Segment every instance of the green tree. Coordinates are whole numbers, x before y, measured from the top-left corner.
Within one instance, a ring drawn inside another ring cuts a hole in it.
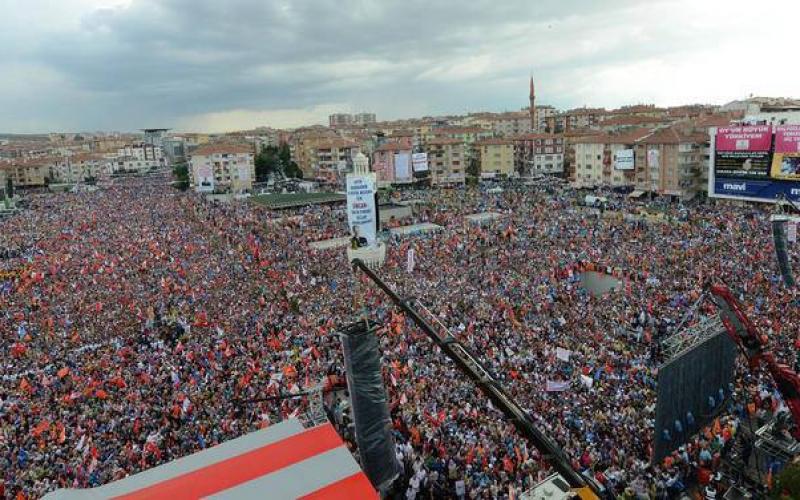
[[[173,170],[173,175],[175,179],[175,183],[174,184],[177,189],[184,191],[189,188],[189,173],[187,164],[182,163],[174,166]]]
[[[288,177],[292,178],[303,179],[303,171],[298,166],[295,162],[290,160],[289,164],[284,168],[284,174]]]
[[[6,180],[6,197],[9,198],[13,198],[14,194],[14,190],[13,181],[9,174]]]
[[[469,159],[468,164],[466,168],[466,172],[467,176],[477,179],[480,175],[480,167],[478,159],[474,157]]]
[[[282,170],[280,156],[278,147],[274,146],[264,146],[255,158],[256,181],[265,183],[270,175],[278,171]]]

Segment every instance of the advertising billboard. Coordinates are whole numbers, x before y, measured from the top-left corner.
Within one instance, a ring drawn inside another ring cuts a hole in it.
[[[772,130],[770,126],[745,126],[743,127],[730,127],[718,129],[716,139],[715,162],[715,176],[744,179],[768,179],[771,160]]]
[[[614,152],[614,166],[615,170],[634,170],[635,166],[635,157],[633,149],[622,149]]]
[[[412,164],[414,172],[421,172],[428,171],[428,160],[427,153],[413,153],[412,156]]]
[[[372,246],[376,245],[376,225],[375,186],[376,182],[374,173],[368,174],[348,174],[346,179],[347,195],[347,207],[348,223],[351,236],[366,239],[367,245]]]
[[[395,178],[396,181],[410,181],[412,176],[411,171],[411,157],[410,153],[398,153],[394,155]]]
[[[774,153],[771,170],[771,176],[776,179],[800,181],[800,125],[785,125],[776,128]]]
[[[726,127],[712,130],[708,190],[711,197],[738,199],[753,201],[774,202],[782,196],[796,202],[800,202],[800,125],[769,126],[757,126]]]

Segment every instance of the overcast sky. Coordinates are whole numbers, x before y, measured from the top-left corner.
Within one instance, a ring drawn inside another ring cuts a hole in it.
[[[515,110],[527,105],[528,76],[535,75],[538,102],[564,108],[586,105],[609,107],[643,102],[670,105],[701,102],[722,103],[751,94],[800,97],[800,69],[797,36],[800,1],[794,0],[213,0],[0,0],[0,132],[131,130],[146,127],[170,127],[186,131],[221,131],[262,126],[286,127],[327,122],[328,113],[370,111],[385,119],[486,110]]]

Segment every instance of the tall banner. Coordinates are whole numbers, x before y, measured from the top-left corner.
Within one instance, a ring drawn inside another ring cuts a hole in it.
[[[195,186],[196,192],[214,192],[215,182],[213,168],[211,165],[201,164],[196,169]]]
[[[394,155],[395,176],[395,180],[400,181],[407,181],[411,179],[411,157],[410,153],[398,153]]]
[[[771,126],[744,126],[721,128],[717,130],[714,162],[715,168],[715,176],[746,179],[768,179],[770,167],[770,152],[772,144],[772,131]]]
[[[415,250],[411,248],[407,250],[407,272],[411,274],[414,270],[415,266]]]
[[[800,125],[785,125],[776,127],[775,140],[775,147],[771,170],[771,176],[776,179],[787,180],[800,180]]]
[[[657,149],[649,149],[647,153],[647,162],[649,167],[656,169],[660,168],[660,151]]]
[[[421,172],[428,171],[428,160],[427,153],[413,153],[412,156],[412,163],[414,172]]]
[[[348,221],[351,237],[364,238],[368,246],[374,246],[376,242],[376,226],[375,185],[375,173],[367,174],[348,174],[346,182],[347,192],[347,207]]]
[[[635,157],[633,149],[624,149],[616,151],[614,155],[614,170],[625,170],[627,171],[634,170],[635,166]]]

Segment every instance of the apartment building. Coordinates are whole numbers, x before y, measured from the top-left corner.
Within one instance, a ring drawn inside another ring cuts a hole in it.
[[[193,183],[195,190],[203,192],[223,192],[242,193],[252,190],[252,185],[255,179],[254,145],[245,144],[210,143],[199,147],[190,154],[189,159],[191,167]]]
[[[554,114],[545,119],[546,123],[546,129],[551,132],[556,133],[566,132],[578,129],[591,128],[597,128],[602,119],[608,114],[604,108],[584,108],[586,107],[569,110],[562,113]]]
[[[564,174],[564,161],[565,149],[563,135],[535,133],[520,136],[513,138],[515,166],[516,170],[525,176],[543,174],[560,176]]]
[[[57,161],[57,158],[47,157],[40,157],[38,158],[21,158],[12,160],[5,168],[6,174],[12,181],[15,188],[36,187],[44,187],[49,181],[50,170]]]
[[[433,185],[456,184],[464,184],[466,177],[466,162],[465,145],[462,140],[444,137],[440,137],[429,140],[424,148],[428,156],[429,167],[431,174],[431,181]]]
[[[692,199],[704,190],[703,181],[703,170],[707,170],[705,157],[709,137],[708,133],[687,131],[682,130],[677,127],[670,127],[655,131],[638,141],[635,148],[636,162],[634,195],[650,192],[665,196],[671,196],[686,200]]]
[[[341,175],[348,171],[352,170],[353,160],[357,154],[361,152],[361,147],[358,143],[344,139],[331,139],[329,140],[320,142],[311,148],[311,152],[313,156],[314,171],[315,177],[323,179],[332,182],[337,182]]]
[[[514,143],[511,139],[500,138],[484,139],[473,144],[476,152],[475,157],[477,160],[481,177],[485,177],[490,178],[500,176],[509,176],[514,174],[515,156],[515,150]]]
[[[102,155],[98,154],[77,154],[63,157],[52,164],[49,174],[51,181],[55,183],[65,183],[70,184],[84,182],[90,179],[98,179],[107,177],[111,172],[111,162]]]
[[[123,148],[118,149],[116,154],[112,158],[112,169],[114,173],[127,173],[136,172],[141,173],[153,170],[166,165],[166,159],[160,146],[143,142],[125,145]]]
[[[575,175],[572,181],[576,187],[590,187],[605,186],[614,188],[633,187],[636,182],[636,168],[642,160],[636,161],[634,150],[638,141],[651,133],[650,129],[638,129],[632,131],[616,134],[603,134],[576,138],[571,141],[575,149]],[[628,157],[633,154],[633,158]]]
[[[289,142],[292,160],[296,163],[307,179],[316,176],[316,146],[339,138],[335,132],[325,127],[308,127],[299,129],[293,132],[289,138]]]

